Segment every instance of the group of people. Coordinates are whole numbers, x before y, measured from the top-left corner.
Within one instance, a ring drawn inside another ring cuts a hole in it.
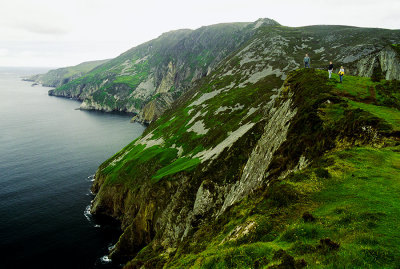
[[[304,64],[305,68],[310,68],[310,56],[309,58],[308,54],[305,54],[304,60]],[[339,71],[338,74],[340,79],[340,83],[342,83],[344,74],[344,68],[345,67],[341,66]],[[329,79],[331,79],[332,71],[333,73],[334,66],[331,60],[328,68]]]

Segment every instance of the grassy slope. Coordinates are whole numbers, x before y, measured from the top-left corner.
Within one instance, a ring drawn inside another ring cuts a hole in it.
[[[331,101],[335,95],[341,98],[333,103],[325,102],[319,106],[319,116],[323,121],[324,126],[332,125],[337,128],[344,118],[354,114],[360,116],[354,120],[354,124],[378,121],[380,137],[375,143],[362,141],[350,145],[339,137],[334,148],[316,160],[305,170],[292,174],[285,179],[273,182],[269,189],[261,190],[244,200],[214,222],[198,230],[189,241],[184,242],[170,257],[167,267],[220,268],[300,268],[306,264],[310,267],[343,268],[365,267],[382,268],[395,268],[400,262],[400,238],[397,227],[400,220],[400,146],[397,138],[393,137],[399,127],[400,112],[396,102],[399,86],[394,82],[386,82],[372,83],[369,78],[363,78],[346,76],[343,84],[337,84],[338,77],[334,75],[332,81],[323,83],[330,86]],[[147,250],[145,247],[135,260],[146,260]],[[320,71],[314,74],[321,77],[327,75]],[[389,106],[382,106],[383,102]]]
[[[108,61],[108,59],[106,60],[102,60],[94,61],[84,62],[75,66],[65,68],[67,71],[66,76],[72,76],[79,73],[86,73],[92,70],[96,67]]]
[[[41,79],[42,83],[51,85],[52,84],[56,84],[65,79],[67,79],[80,74],[86,73],[90,71],[96,67],[108,61],[109,60],[97,60],[99,61],[94,61],[84,62],[75,66],[73,66],[51,70],[47,73],[40,76],[40,81]]]
[[[212,148],[227,137],[241,125],[253,122],[257,122],[263,117],[264,111],[260,109],[246,116],[251,108],[256,108],[268,102],[274,91],[260,91],[260,89],[271,88],[275,82],[275,87],[279,87],[281,81],[274,76],[266,78],[255,84],[239,88],[235,87],[219,94],[217,98],[206,99],[201,105],[190,105],[194,100],[198,100],[201,95],[206,94],[230,85],[235,78],[234,76],[226,76],[219,79],[208,78],[197,89],[201,94],[190,96],[180,102],[179,108],[168,111],[154,124],[147,129],[142,137],[149,136],[151,141],[162,139],[165,143],[145,148],[149,143],[144,140],[134,141],[106,162],[100,167],[102,174],[107,175],[107,183],[123,183],[128,185],[133,189],[137,188],[136,181],[143,178],[151,178],[154,183],[163,178],[168,180],[170,176],[183,171],[191,171],[200,163],[200,159],[193,156],[202,150]],[[187,131],[197,122],[203,122],[205,127],[209,131],[205,134]],[[220,107],[227,107],[226,111],[217,113]],[[123,156],[121,160],[113,163],[114,159],[118,159]],[[178,156],[178,148],[183,152]],[[236,108],[235,113],[229,113]]]

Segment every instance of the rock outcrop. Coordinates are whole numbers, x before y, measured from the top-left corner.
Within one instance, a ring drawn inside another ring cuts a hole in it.
[[[135,121],[143,123],[147,125],[154,121],[154,120],[159,118],[165,110],[169,109],[174,101],[173,95],[170,93],[163,93],[153,100],[147,103],[143,108],[137,115],[132,118],[132,121]]]
[[[383,75],[384,79],[389,80],[394,80],[392,79],[400,80],[400,57],[396,50],[390,44],[383,49],[377,52],[371,54],[367,56],[360,60],[357,64],[357,74],[361,76],[370,77],[372,76],[375,68],[379,68]]]

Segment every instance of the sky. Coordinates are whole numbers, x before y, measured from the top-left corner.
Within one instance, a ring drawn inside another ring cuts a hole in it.
[[[203,0],[197,1],[183,0],[21,0],[0,0],[0,66],[28,66],[59,67],[75,65],[85,61],[113,58],[133,47],[157,37],[167,31],[186,28],[195,29],[205,25],[227,22],[251,22],[261,18],[271,18],[283,25],[295,27],[310,25],[346,25],[395,29],[400,29],[400,0],[285,0]]]

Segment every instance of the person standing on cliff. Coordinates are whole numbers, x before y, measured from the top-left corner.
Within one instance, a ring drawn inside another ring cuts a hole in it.
[[[307,53],[306,55],[305,53],[304,62],[305,68],[310,68],[310,58]]]
[[[333,70],[334,66],[331,60],[330,63],[328,67],[329,79],[331,79],[331,77]]]
[[[341,84],[343,79],[344,73],[344,68],[345,67],[341,66],[339,72],[338,73],[340,78],[340,82]]]

